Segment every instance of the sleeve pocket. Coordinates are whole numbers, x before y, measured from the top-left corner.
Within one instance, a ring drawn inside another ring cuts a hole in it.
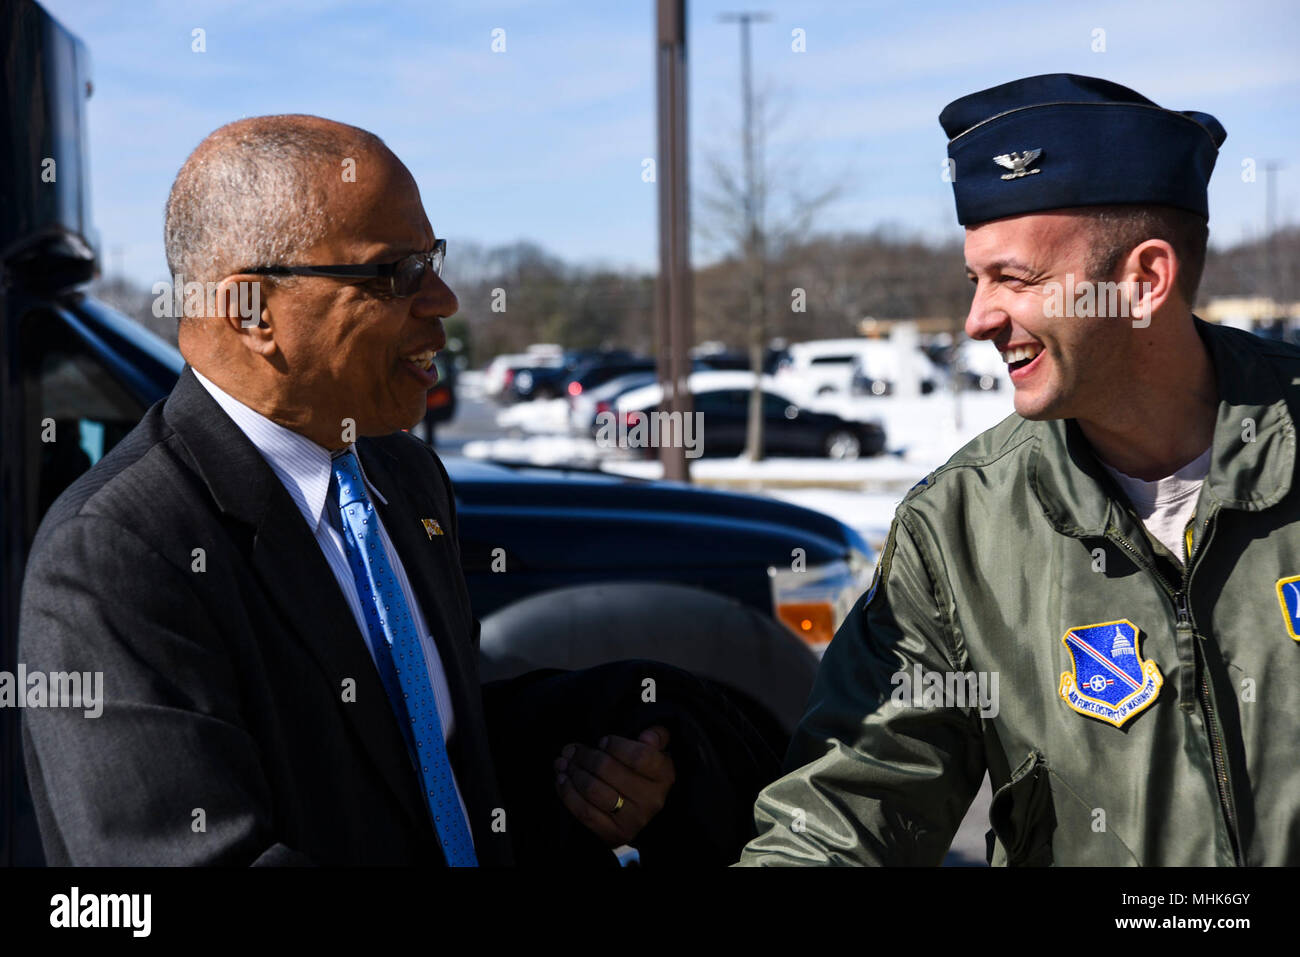
[[[994,792],[988,817],[993,828],[986,834],[988,861],[995,866],[1046,866],[1052,864],[1052,836],[1057,824],[1048,771],[1042,754],[1034,750],[1013,773],[1009,782]]]

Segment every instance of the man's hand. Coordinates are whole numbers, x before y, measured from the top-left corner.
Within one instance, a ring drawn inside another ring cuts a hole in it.
[[[636,741],[612,735],[602,738],[595,749],[575,743],[566,746],[553,764],[557,774],[555,785],[562,802],[576,818],[611,847],[630,843],[663,806],[675,778],[674,765],[665,750],[669,742],[669,733],[663,726],[652,726],[641,733]]]

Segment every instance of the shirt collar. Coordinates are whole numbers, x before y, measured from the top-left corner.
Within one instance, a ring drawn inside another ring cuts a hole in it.
[[[309,526],[314,530],[321,522],[332,476],[331,452],[312,440],[268,418],[235,398],[191,367],[197,379],[256,448],[279,479]],[[353,442],[347,448],[353,452],[367,487],[385,506],[389,503],[369,479]]]
[[[1194,316],[1195,326],[1210,354],[1220,399],[1205,487],[1218,506],[1245,511],[1256,511],[1272,507],[1290,492],[1296,459],[1296,430],[1286,402],[1286,386],[1268,357],[1270,344],[1246,333],[1210,324]],[[1029,480],[1049,521],[1061,532],[1078,537],[1103,535],[1114,514],[1103,471],[1074,419],[1033,423],[1040,437],[1029,465]]]

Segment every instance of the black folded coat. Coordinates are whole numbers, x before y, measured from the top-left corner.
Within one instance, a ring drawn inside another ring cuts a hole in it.
[[[648,660],[625,660],[579,671],[539,670],[511,679],[482,685],[491,750],[506,808],[506,823],[518,866],[602,867],[618,865],[610,850],[563,806],[556,792],[553,763],[567,743],[576,742],[592,746],[607,733],[634,739],[648,726],[660,724],[670,731],[669,751],[677,775],[664,807],[634,841],[644,867],[724,866],[736,861],[754,831],[753,804],[759,790],[780,775],[781,760],[746,717],[719,688],[679,668]]]

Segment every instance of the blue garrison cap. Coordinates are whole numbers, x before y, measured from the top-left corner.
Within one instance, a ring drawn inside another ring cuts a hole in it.
[[[1119,204],[1167,205],[1194,211],[1208,220],[1207,185],[1226,131],[1214,117],[1203,112],[1166,110],[1132,90],[1106,80],[1070,74],[1048,74],[1016,80],[950,102],[938,118],[947,135],[958,221],[965,226],[999,218],[1067,207]]]

